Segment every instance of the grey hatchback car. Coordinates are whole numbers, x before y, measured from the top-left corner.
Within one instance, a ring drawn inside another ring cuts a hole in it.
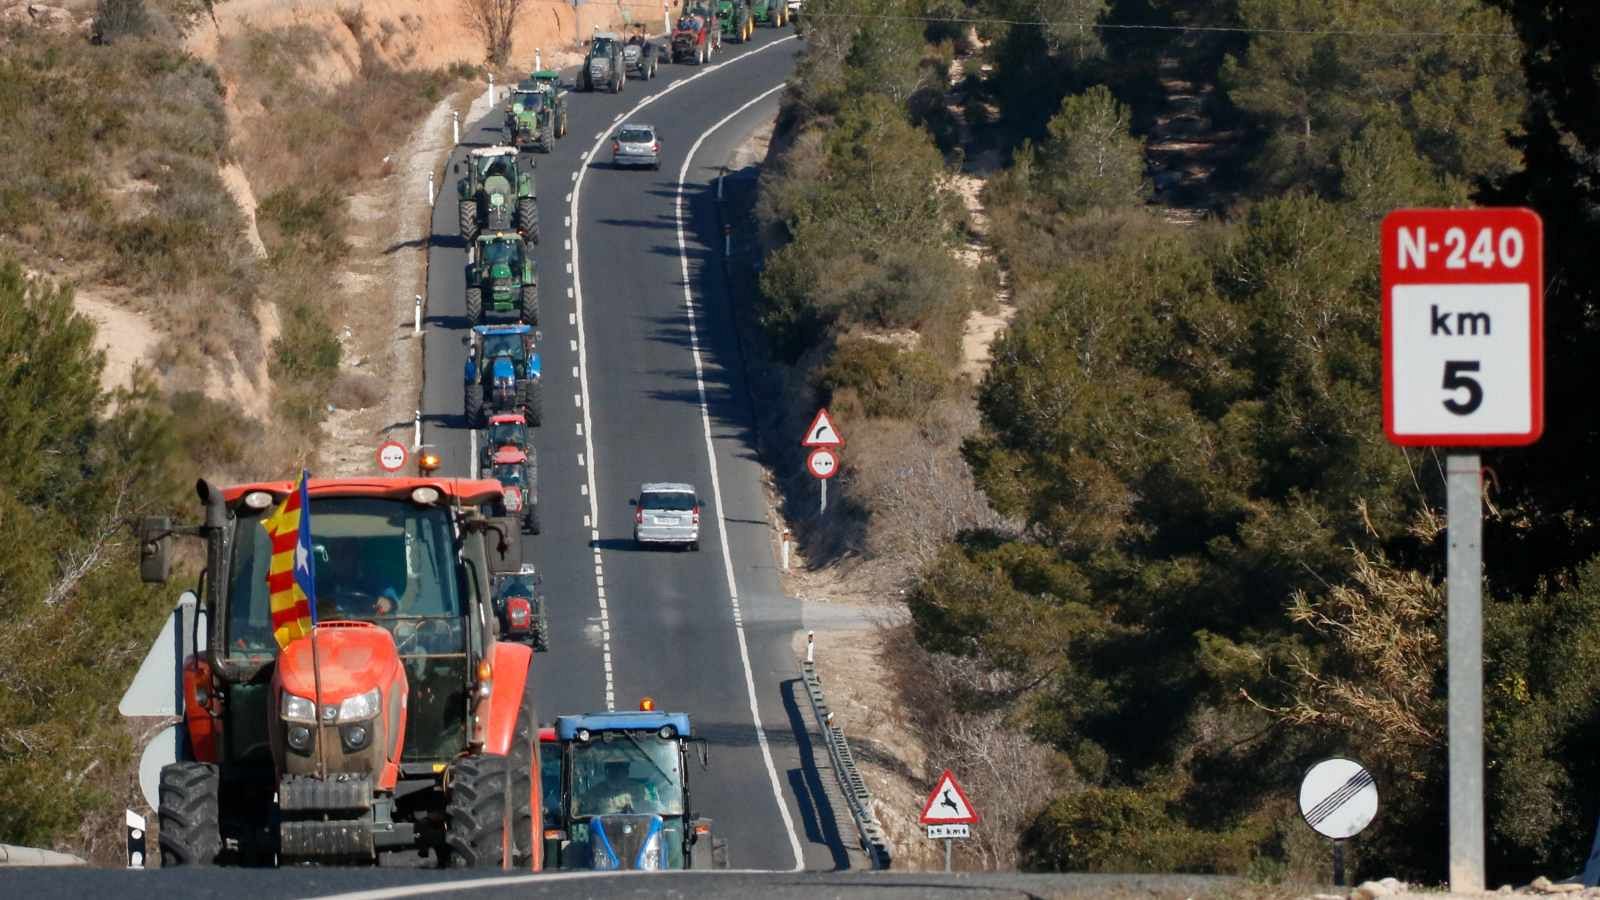
[[[639,496],[633,503],[635,507],[634,526],[634,538],[637,544],[673,544],[693,550],[699,550],[700,505],[693,485],[685,483],[663,483],[643,483]]]
[[[659,170],[660,166],[660,142],[653,126],[648,124],[630,123],[622,126],[615,135],[612,146],[613,156],[612,161],[613,167],[644,166]]]

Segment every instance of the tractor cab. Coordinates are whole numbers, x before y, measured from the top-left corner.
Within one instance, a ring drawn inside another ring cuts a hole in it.
[[[560,716],[554,725],[562,753],[560,828],[546,826],[547,859],[559,859],[562,868],[617,870],[655,870],[726,867],[726,842],[712,839],[712,820],[695,816],[688,774],[690,758],[697,755],[701,769],[708,768],[705,739],[694,736],[688,714],[657,712],[648,697],[637,711]]]
[[[431,854],[441,864],[538,866],[543,850],[531,848],[532,834],[507,835],[502,824],[479,821],[472,794],[492,783],[527,783],[538,764],[536,746],[515,746],[514,725],[501,710],[532,705],[528,650],[497,640],[489,624],[492,572],[503,565],[512,536],[481,513],[482,506],[499,500],[503,487],[494,481],[433,478],[337,479],[258,483],[223,489],[199,482],[205,524],[179,527],[162,517],[140,521],[141,573],[147,581],[165,581],[173,535],[199,536],[207,545],[202,587],[209,629],[208,646],[192,648],[183,665],[188,756],[161,771],[160,839],[164,865],[292,862],[374,863],[383,851]],[[310,636],[288,630],[272,599],[288,584],[310,584],[316,619]],[[296,535],[271,534],[264,524],[293,502]],[[284,557],[305,574],[285,583]],[[517,860],[502,858],[501,847],[514,847]],[[539,803],[530,783],[527,804]]]
[[[514,115],[535,114],[545,106],[545,93],[533,82],[523,82],[513,91],[510,100],[510,109]]]
[[[514,448],[529,454],[531,447],[531,436],[528,430],[525,417],[519,413],[505,413],[491,416],[482,440],[482,465],[486,468],[492,466],[496,452],[504,448]]]

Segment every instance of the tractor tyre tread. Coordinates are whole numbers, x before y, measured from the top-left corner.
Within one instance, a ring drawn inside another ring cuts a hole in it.
[[[469,326],[475,326],[481,324],[483,317],[483,304],[482,291],[480,287],[470,287],[466,288],[465,305],[466,316]]]
[[[483,417],[483,390],[481,384],[470,384],[466,386],[465,395],[464,411],[467,427],[472,428],[480,427]]]
[[[535,245],[539,243],[540,230],[538,209],[536,199],[531,197],[525,197],[518,200],[516,214],[518,227],[525,236],[528,242]]]
[[[539,326],[540,312],[537,281],[528,285],[524,285],[521,290],[520,303],[520,313],[523,320],[530,326]]]
[[[459,235],[469,244],[476,239],[479,231],[477,217],[477,204],[475,200],[460,200],[458,206]]]
[[[196,762],[177,762],[162,767],[159,779],[159,844],[162,867],[205,865],[214,865],[222,851],[219,798],[221,781],[217,765]]]
[[[511,771],[511,793],[512,803],[510,819],[512,830],[513,867],[521,870],[531,867],[536,846],[543,846],[543,829],[535,819],[543,812],[532,805],[532,790],[537,776],[539,729],[534,693],[534,681],[531,671],[524,682],[523,692],[507,758]],[[541,618],[541,639],[546,632]],[[537,613],[542,616],[542,597]]]
[[[522,382],[519,386],[519,394],[529,426],[538,427],[542,425],[542,382],[536,379]]]
[[[510,762],[507,757],[488,754],[478,754],[459,759],[450,765],[449,794],[445,811],[448,864],[454,867],[501,867],[509,849],[511,811],[507,808]]]

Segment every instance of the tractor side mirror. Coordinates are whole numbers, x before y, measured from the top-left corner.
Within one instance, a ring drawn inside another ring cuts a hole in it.
[[[638,499],[630,497],[628,500],[628,505],[631,507],[636,507],[638,504]]]
[[[146,583],[165,583],[170,576],[172,521],[166,517],[141,517],[138,527],[141,580]]]
[[[459,175],[462,171],[462,168],[460,162],[456,162],[453,166],[453,172]]]

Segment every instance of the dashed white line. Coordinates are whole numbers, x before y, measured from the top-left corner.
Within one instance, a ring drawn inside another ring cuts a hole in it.
[[[685,233],[686,183],[691,162],[704,140],[738,115],[787,86],[781,84],[762,93],[731,112],[698,137],[685,156],[678,177],[675,205],[676,232],[683,292],[705,449],[708,458],[719,542],[736,635],[746,683],[750,712],[754,722],[757,741],[766,767],[774,797],[789,837],[797,871],[803,867],[804,859],[793,821],[783,794],[761,717],[726,529],[718,466],[710,425],[702,354],[698,340],[698,320],[700,313],[694,298]]]
[[[573,397],[575,407],[580,407],[580,409],[582,405],[581,398],[581,394],[574,394]]]
[[[571,240],[567,238],[564,242],[564,250],[570,251],[571,247]]]
[[[573,273],[573,266],[570,262],[566,264],[566,271],[569,275]]]
[[[579,423],[575,423],[575,432],[577,436],[583,436],[583,427],[581,422]]]
[[[574,292],[572,287],[567,287],[567,297],[571,300],[574,296]],[[574,313],[569,313],[569,324],[575,324],[576,314]]]
[[[587,496],[589,492],[587,484],[580,484],[580,495]]]
[[[579,371],[577,366],[572,366],[572,376],[575,380],[578,377]]]
[[[585,458],[584,454],[577,454],[578,465],[581,467],[585,467]]]
[[[578,352],[579,350],[578,341],[575,339],[569,339],[570,344],[572,352]]]

